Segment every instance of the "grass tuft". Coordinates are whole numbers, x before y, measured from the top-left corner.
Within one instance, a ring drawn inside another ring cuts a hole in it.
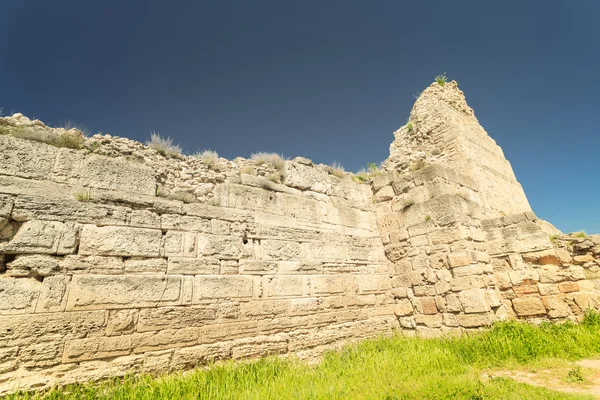
[[[574,237],[581,238],[586,238],[587,236],[586,232],[584,231],[578,231],[580,232],[576,232],[572,234]]]
[[[177,157],[181,155],[182,151],[181,146],[173,144],[173,139],[169,137],[163,137],[158,133],[152,131],[150,140],[146,142],[147,146],[155,150],[160,154],[166,157]]]
[[[93,199],[91,191],[91,189],[86,190],[88,191],[79,191],[74,193],[73,195],[77,201],[80,201],[85,202],[90,201]]]
[[[341,179],[342,179],[346,176],[346,172],[344,168],[340,163],[336,162],[335,161],[332,165],[332,167],[331,174]]]
[[[281,155],[274,153],[270,153],[261,152],[257,153],[253,153],[251,156],[251,160],[255,161],[257,165],[270,164],[279,170],[283,170],[285,163],[285,159]]]
[[[219,158],[219,156],[217,152],[212,150],[203,150],[203,151],[193,154],[193,156],[199,159],[206,165],[209,167],[214,167],[216,164]]]
[[[434,79],[440,86],[444,86],[447,81],[447,77],[445,71],[444,74],[437,75]]]
[[[526,399],[536,400],[589,398],[519,383],[507,378],[493,378],[482,382],[482,372],[496,369],[533,365],[547,361],[567,361],[600,354],[600,315],[590,311],[581,325],[571,323],[559,324],[544,323],[538,326],[520,322],[501,322],[484,332],[456,338],[423,339],[397,335],[367,340],[345,347],[342,351],[326,353],[321,362],[313,367],[292,358],[266,358],[255,361],[238,363],[231,361],[196,369],[188,373],[176,373],[157,378],[146,375],[107,380],[99,383],[77,384],[51,390],[45,394],[44,399],[200,399],[262,399],[266,400],[283,399],[351,399]],[[40,394],[22,394],[8,395],[7,400],[38,399]],[[584,375],[574,370],[569,376],[578,382]]]
[[[48,129],[42,129],[31,127],[2,125],[0,128],[0,134],[4,134],[23,139],[45,143],[53,146],[74,149],[81,149],[85,140],[85,138],[80,131],[65,131],[61,133],[57,133]]]
[[[410,134],[413,130],[413,125],[412,121],[409,121],[406,125],[407,130]]]

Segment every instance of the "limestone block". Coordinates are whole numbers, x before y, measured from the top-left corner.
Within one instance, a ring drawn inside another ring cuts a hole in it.
[[[400,299],[394,306],[394,314],[398,317],[402,317],[406,316],[411,315],[414,313],[414,309],[412,303],[407,299]]]
[[[19,352],[19,358],[23,365],[28,368],[39,367],[46,367],[58,364],[61,362],[62,343],[41,343],[37,344],[34,344],[21,348]]]
[[[442,314],[436,313],[438,314],[430,315],[426,315],[420,314],[415,316],[415,322],[419,325],[424,325],[428,327],[429,328],[439,328],[442,326],[443,320]]]
[[[16,369],[18,365],[17,354],[20,347],[14,347],[4,348],[0,348],[0,374],[12,371]],[[0,393],[2,393],[1,389]]]
[[[70,277],[63,275],[57,275],[45,277],[42,286],[39,297],[37,301],[35,312],[37,313],[50,312],[60,312],[65,311],[67,296],[66,297]]]
[[[202,251],[208,243],[208,240],[201,238],[199,242],[198,239],[197,234],[190,232],[168,231],[164,239],[164,255],[168,257],[179,257],[177,258],[188,257],[193,258],[197,256],[198,250]]]
[[[114,158],[101,156],[93,154],[86,157],[82,166],[82,171],[80,175],[80,186],[129,192],[133,192],[140,195],[146,195],[151,196],[155,195],[156,187],[155,173],[152,169],[142,164],[130,162],[121,158]]]
[[[50,179],[56,182],[67,182],[73,178],[78,178],[82,167],[82,163],[84,159],[84,153],[73,149],[63,148],[58,148],[57,151],[56,159],[52,168]]]
[[[462,311],[462,307],[458,295],[454,294],[449,294],[445,296],[446,304],[446,308],[448,312],[458,312]]]
[[[108,315],[108,319],[106,329],[106,336],[112,336],[126,334],[130,334],[134,331],[136,323],[138,319],[138,310],[126,309],[121,310],[110,310]]]
[[[567,293],[576,292],[580,290],[578,283],[574,282],[563,282],[558,284],[558,288],[560,292],[565,293]]]
[[[3,156],[0,160],[0,174],[5,175],[13,175],[25,178],[36,179],[48,179],[57,154],[58,148],[42,143],[30,140],[18,139],[8,135],[0,135],[0,146]]]
[[[261,252],[262,258],[270,260],[297,260],[306,259],[303,248],[299,243],[290,241],[270,240],[263,240],[261,243]],[[324,252],[319,249],[314,249],[316,254],[315,258],[320,260],[321,254]]]
[[[288,186],[297,188],[303,190],[309,190],[327,194],[331,192],[331,180],[327,172],[318,168],[313,167],[291,162],[286,162],[284,169],[284,178],[283,183]]]
[[[563,318],[567,317],[571,314],[571,310],[563,296],[549,296],[541,298],[544,305],[548,311],[548,318]]]
[[[0,276],[0,315],[34,313],[35,307],[43,283],[31,278],[13,278]]]
[[[308,288],[303,277],[296,275],[292,275],[288,276],[284,275],[276,275],[274,276],[265,276],[263,279],[263,297],[285,297],[296,296],[294,297],[302,296],[305,291],[305,286],[308,293]]]
[[[121,257],[107,256],[91,256],[69,255],[64,257],[60,261],[60,269],[66,273],[71,274],[122,274],[124,269],[124,264]]]
[[[273,274],[277,272],[278,268],[278,264],[272,261],[254,260],[247,260],[240,262],[239,272],[242,274],[247,274],[262,275]],[[291,262],[294,266],[300,264],[299,262],[297,263]]]
[[[377,191],[375,195],[375,197],[378,202],[387,201],[388,201],[394,198],[395,194],[393,188],[390,186],[386,186]]]
[[[414,304],[415,308],[418,312],[427,315],[431,315],[439,313],[437,307],[434,297],[423,297],[421,298],[416,298]]]
[[[512,300],[513,306],[516,312],[519,317],[527,317],[546,314],[546,309],[542,301],[539,297],[526,297],[524,298],[516,298]]]
[[[127,224],[128,226],[146,228],[161,229],[161,220],[159,215],[151,211],[147,210],[131,210]]]
[[[176,305],[181,303],[182,276],[146,275],[74,275],[71,283],[67,305],[67,310],[94,309],[111,309],[141,307],[155,307],[161,305]]]
[[[201,335],[201,328],[191,328],[187,327],[175,330],[169,329],[156,332],[148,332],[132,335],[133,339],[132,340],[134,346],[133,353],[141,353],[158,350],[189,346],[199,344]]]
[[[573,257],[573,263],[576,265],[583,265],[589,262],[594,262],[595,260],[595,258],[593,256],[589,255],[579,255]]]
[[[220,260],[220,274],[223,275],[235,275],[239,273],[239,265],[237,260]]]
[[[125,335],[127,336],[100,337],[81,339],[77,339],[66,342],[62,359],[63,363],[116,357],[129,354],[132,350],[134,345],[132,341],[132,335]]]
[[[219,274],[220,264],[219,260],[215,258],[209,258],[207,257],[197,258],[168,257],[168,262],[167,273],[170,274],[195,275],[214,275]]]
[[[10,218],[13,207],[14,202],[13,197],[8,195],[0,194],[0,218],[7,218],[5,219]],[[0,226],[1,230],[2,226]]]
[[[447,255],[449,265],[453,268],[457,267],[464,266],[471,264],[473,261],[470,253],[464,252],[459,252],[457,253],[452,253]]]
[[[461,314],[456,316],[459,326],[466,328],[475,328],[489,326],[492,324],[492,319],[489,313],[483,314]]]
[[[47,276],[59,273],[61,269],[59,264],[60,258],[48,255],[32,254],[34,255],[21,255],[16,257],[16,259],[6,264],[6,275],[15,277],[40,276]]]
[[[25,222],[18,230],[12,239],[7,243],[0,243],[0,252],[7,253],[14,253],[63,254],[69,254],[75,251],[79,229],[79,225],[72,223],[64,223],[56,221],[48,221],[34,220]]]
[[[288,346],[287,337],[282,335],[270,335],[268,336],[257,336],[250,338],[235,340],[232,344],[232,358],[236,359],[254,357],[264,357],[270,355],[284,353],[288,351]]]
[[[203,327],[201,337],[203,343],[212,343],[220,341],[225,341],[245,337],[255,336],[259,332],[258,323],[257,321],[245,321],[241,322],[235,322],[207,325]]]
[[[109,226],[101,227],[86,224],[83,228],[80,241],[79,254],[83,255],[128,256],[159,257],[160,253],[162,234],[160,230]]]
[[[124,272],[127,274],[139,274],[144,273],[159,274],[167,272],[167,260],[163,258],[150,258],[132,257],[124,260]]]
[[[239,259],[243,257],[247,257],[252,255],[253,251],[251,243],[245,246],[241,237],[231,236],[203,236],[199,235],[198,240],[198,245],[199,255],[215,257],[221,259]],[[206,240],[206,244],[201,244]]]
[[[199,217],[206,219],[215,219],[233,222],[239,222],[244,223],[253,221],[253,215],[251,212],[241,209],[221,207],[217,207],[206,204],[198,203],[183,204],[183,213],[187,215]]]
[[[465,313],[469,314],[474,313],[480,313],[490,311],[490,306],[488,298],[484,289],[466,289],[468,290],[461,291],[458,295],[461,303],[463,307]]]
[[[480,265],[476,264],[472,264],[474,265],[469,265],[461,267],[457,267],[452,270],[452,272],[455,277],[459,277],[475,275],[479,275],[483,274],[483,271]]]
[[[358,289],[357,284],[356,277],[347,275],[346,276],[328,275],[317,276],[319,275],[310,277],[311,293],[318,295],[326,295],[340,293],[356,293]]]
[[[211,220],[209,219],[186,215],[170,214],[164,214],[160,216],[161,224],[161,228],[165,230],[190,231],[204,233],[212,233],[212,227]]]
[[[538,289],[541,296],[544,296],[557,295],[561,293],[558,287],[558,285],[554,284],[547,284],[539,283],[538,285]]]
[[[126,207],[86,202],[81,202],[77,201],[68,193],[69,199],[58,199],[47,196],[42,197],[37,191],[35,196],[25,196],[21,195],[16,198],[12,218],[16,220],[22,221],[38,219],[64,221],[72,221],[82,223],[88,223],[102,225],[127,225],[132,218],[132,210]],[[61,188],[61,192],[65,190]]]
[[[21,346],[31,344],[37,341],[42,342],[54,341],[57,337],[66,339],[88,337],[100,335],[104,329],[105,319],[105,310],[95,311],[60,313],[32,314],[0,316],[0,342],[7,346]],[[3,300],[0,304],[7,304]]]
[[[170,364],[173,369],[188,369],[200,365],[219,360],[226,359],[231,357],[231,342],[223,342],[225,343],[205,344],[174,349]]]
[[[387,171],[383,173],[377,175],[373,178],[371,186],[374,191],[377,191],[384,187],[389,186],[397,179],[401,179],[397,171],[391,170],[393,171]]]
[[[360,293],[382,293],[387,291],[391,289],[391,280],[389,275],[362,275],[357,277],[358,286]]]
[[[194,279],[193,302],[195,304],[205,299],[228,298],[251,298],[253,295],[254,281],[252,276],[228,275],[226,276],[196,276]]]

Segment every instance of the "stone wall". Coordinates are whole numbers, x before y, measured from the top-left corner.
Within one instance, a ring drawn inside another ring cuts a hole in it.
[[[455,82],[426,89],[415,105],[408,125],[398,131],[382,172],[375,173],[365,185],[350,175],[300,157],[279,165],[242,159],[206,159],[176,155],[166,156],[138,142],[103,134],[83,139],[77,149],[52,146],[30,138],[82,134],[78,131],[50,128],[20,115],[0,119],[0,393],[140,372],[163,372],[187,368],[214,360],[291,353],[307,359],[336,344],[396,331],[427,337],[478,330],[500,320],[579,320],[587,309],[600,305],[600,236],[565,235],[536,217],[501,150],[482,129]]]

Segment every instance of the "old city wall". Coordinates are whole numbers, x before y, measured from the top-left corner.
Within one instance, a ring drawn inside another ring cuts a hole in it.
[[[588,308],[598,307],[600,288],[600,236],[564,235],[535,215],[501,150],[479,125],[454,81],[441,88],[434,85],[425,90],[415,105],[408,125],[398,130],[382,172],[374,172],[364,183],[338,170],[300,158],[279,163],[169,155],[127,139],[99,134],[84,140],[80,150],[58,147],[28,139],[56,129],[18,115],[0,120],[0,154],[0,393],[141,372],[163,372],[187,368],[214,360],[291,353],[308,359],[337,344],[396,331],[427,337],[478,330],[500,320],[579,320]],[[18,127],[20,138],[9,133]]]

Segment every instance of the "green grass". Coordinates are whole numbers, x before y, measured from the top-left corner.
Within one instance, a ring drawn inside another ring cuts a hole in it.
[[[444,86],[447,81],[446,73],[438,75],[433,79],[441,86]]]
[[[327,353],[322,362],[313,367],[293,359],[268,358],[253,362],[223,363],[183,374],[177,373],[154,379],[147,375],[106,381],[96,384],[74,385],[48,392],[44,399],[242,399],[246,400],[287,399],[523,399],[584,399],[589,397],[553,392],[546,389],[518,383],[506,378],[493,378],[484,382],[480,378],[484,371],[536,364],[550,359],[569,360],[600,354],[600,314],[591,312],[580,326],[568,323],[562,325],[544,324],[538,327],[522,323],[500,323],[483,333],[460,338],[420,339],[398,336],[368,340],[346,347],[343,351]],[[21,394],[7,397],[12,400],[39,398],[34,395]]]

